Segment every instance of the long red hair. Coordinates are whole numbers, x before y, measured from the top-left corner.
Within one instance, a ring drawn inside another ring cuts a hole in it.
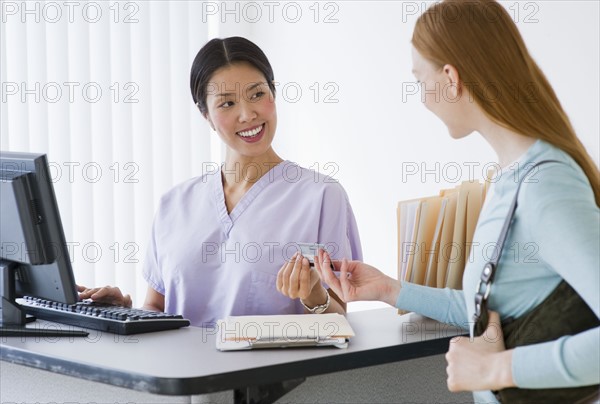
[[[474,100],[493,121],[519,134],[546,141],[569,154],[585,172],[593,190],[596,203],[600,207],[600,172],[576,135],[571,123],[546,77],[530,55],[518,30],[506,9],[494,0],[446,0],[432,6],[418,18],[411,43],[422,56],[441,69],[446,64],[452,64],[459,72],[461,81],[466,85]]]

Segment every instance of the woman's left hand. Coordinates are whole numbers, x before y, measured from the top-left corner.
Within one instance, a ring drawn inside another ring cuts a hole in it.
[[[118,287],[107,286],[103,287],[89,288],[77,284],[77,290],[79,293],[79,300],[88,299],[92,299],[93,301],[131,308],[132,306],[132,300],[129,294],[124,295]]]
[[[289,262],[285,263],[279,271],[277,277],[277,290],[284,295],[294,299],[299,298],[304,301],[311,300],[310,297],[325,296],[323,292],[327,293],[324,288],[320,285],[320,277],[316,270],[310,267],[308,259],[303,257],[298,251]]]
[[[446,356],[447,364],[447,381],[448,389],[453,392],[464,391],[497,390],[515,386],[512,377],[512,350],[506,350],[498,312],[490,311],[488,327],[482,336],[471,339],[467,337],[456,337],[451,340],[449,350]]]

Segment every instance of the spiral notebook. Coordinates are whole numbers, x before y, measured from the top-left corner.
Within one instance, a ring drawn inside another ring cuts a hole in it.
[[[242,350],[266,348],[313,347],[319,347],[332,346],[340,348],[346,348],[350,338],[355,335],[345,316],[335,313],[327,313],[325,314],[269,315],[255,316],[231,316],[218,321],[218,328],[216,346],[220,351]]]

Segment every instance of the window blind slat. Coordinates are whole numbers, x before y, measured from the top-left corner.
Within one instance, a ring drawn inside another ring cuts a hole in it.
[[[190,148],[189,152],[191,161],[191,172],[195,175],[202,175],[203,163],[211,161],[210,146],[210,129],[196,106],[194,105],[189,87],[189,74],[194,59],[197,53],[200,49],[208,40],[208,24],[203,23],[199,23],[199,16],[203,15],[202,6],[202,2],[188,2],[188,36],[187,65],[186,88],[187,92],[184,98],[187,100],[186,107],[190,112],[189,116],[190,122]]]
[[[0,122],[0,150],[8,150],[9,146],[8,131],[8,120],[9,120],[7,99],[2,99],[0,103],[0,113],[1,117]],[[4,23],[0,23],[0,53],[3,57],[0,58],[0,80],[3,86],[7,83],[7,75],[6,71],[7,67],[6,57],[3,55],[7,55],[6,44],[6,39],[7,35],[5,25]],[[3,87],[3,95],[5,89]]]
[[[132,82],[131,70],[131,43],[130,24],[123,21],[111,24],[110,47],[111,55],[112,101],[113,162],[111,168],[111,172],[114,191],[114,223],[115,243],[111,254],[115,265],[115,282],[122,290],[130,291],[135,289],[136,279],[135,274],[137,265],[136,261],[140,260],[140,247],[135,239],[134,224],[134,189],[136,185],[136,166],[133,156],[132,125],[131,106],[136,99],[137,93],[136,85]]]
[[[170,15],[168,2],[159,1],[150,3],[150,22],[151,26],[150,39],[152,45],[150,49],[151,90],[153,102],[151,119],[152,124],[154,178],[154,199],[156,200],[173,185],[172,139],[171,126],[172,118],[170,93],[171,95],[170,63],[164,63],[165,60],[171,61],[169,17]]]
[[[46,48],[38,46],[36,44],[45,42],[45,24],[41,22],[37,22],[33,19],[27,19],[26,26],[27,31],[26,40],[27,62],[27,80],[29,89],[35,89],[35,94],[32,98],[28,97],[29,116],[33,118],[29,122],[29,141],[31,149],[46,149],[48,145],[47,129],[48,125],[48,106],[61,95],[62,91],[60,83],[53,80],[48,80],[46,73]]]
[[[170,76],[171,87],[170,104],[172,108],[171,129],[171,134],[173,166],[173,182],[178,183],[189,178],[190,168],[190,129],[189,93],[187,89],[189,81],[189,74],[184,74],[190,69],[187,52],[188,46],[188,33],[187,7],[179,3],[171,3],[169,10],[169,21],[170,31],[169,46],[171,63]]]
[[[114,219],[115,215],[113,202],[114,198],[114,190],[113,173],[110,168],[113,164],[114,158],[112,154],[114,144],[119,141],[112,131],[112,124],[113,84],[111,78],[111,65],[110,32],[111,18],[101,18],[97,22],[89,24],[90,35],[89,48],[91,85],[87,95],[92,105],[91,114],[91,132],[86,135],[91,135],[93,161],[86,174],[94,185],[94,204],[93,208],[94,222],[94,237],[84,254],[85,260],[94,263],[95,284],[100,286],[116,284],[114,270],[106,270],[105,267],[114,268],[114,256],[116,239]],[[103,16],[110,16],[110,4],[106,2],[98,2],[96,7],[101,7]],[[112,220],[105,220],[106,216]]]
[[[7,19],[7,22],[4,24],[7,38],[11,38],[6,42],[6,69],[7,79],[4,84],[5,88],[11,90],[5,92],[7,103],[7,111],[11,118],[8,123],[8,146],[10,150],[29,150],[30,143],[29,140],[29,116],[27,104],[21,99],[26,97],[24,92],[29,85],[27,74],[27,52],[26,48],[27,40],[27,34],[26,25],[15,19]]]
[[[150,51],[151,47],[150,36],[151,27],[150,22],[150,2],[139,3],[139,9],[136,15],[137,23],[131,25],[131,59],[132,79],[139,90],[136,97],[140,102],[131,104],[132,114],[132,125],[133,161],[135,162],[137,171],[136,176],[137,182],[134,189],[134,195],[132,203],[135,207],[134,212],[134,230],[136,242],[139,247],[139,267],[142,267],[150,234],[153,217],[158,201],[154,196],[153,144],[152,107],[153,102],[150,71],[151,67]],[[134,296],[134,304],[141,305],[146,294],[147,284],[141,275],[141,270],[138,270],[136,278],[136,287]],[[166,160],[162,164],[169,164]]]
[[[73,23],[56,25],[47,31],[50,35],[48,39],[49,55],[57,56],[48,60],[49,67],[52,71],[52,75],[70,83],[73,88],[73,103],[68,98],[56,106],[56,113],[51,113],[51,120],[55,120],[50,129],[56,133],[51,136],[56,138],[61,132],[69,135],[68,144],[71,150],[67,160],[63,161],[63,171],[70,176],[69,170],[72,168],[73,177],[65,181],[72,193],[72,204],[70,209],[63,214],[63,218],[75,218],[75,222],[66,239],[72,243],[71,254],[76,281],[80,284],[90,287],[95,285],[94,263],[84,258],[88,247],[94,240],[94,218],[93,214],[95,202],[93,196],[94,184],[85,178],[85,167],[93,161],[91,131],[91,112],[92,104],[83,100],[83,89],[86,84],[91,82],[90,69],[89,24],[77,18]],[[64,206],[61,200],[60,207]],[[66,107],[66,112],[61,111]]]

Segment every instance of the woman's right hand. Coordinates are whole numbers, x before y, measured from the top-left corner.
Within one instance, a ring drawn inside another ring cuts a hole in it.
[[[121,291],[118,287],[113,287],[109,286],[93,288],[87,288],[84,286],[77,285],[80,300],[91,298],[93,301],[127,307],[132,307],[132,300],[129,294],[123,295]]]
[[[315,257],[315,267],[321,277],[336,294],[346,302],[365,300],[373,300],[382,301],[394,306],[401,288],[400,282],[384,274],[376,268],[359,261],[348,261],[345,259],[341,261],[332,261],[328,253],[320,249],[317,257]],[[333,263],[335,270],[340,272],[338,278],[331,269],[330,263]]]

